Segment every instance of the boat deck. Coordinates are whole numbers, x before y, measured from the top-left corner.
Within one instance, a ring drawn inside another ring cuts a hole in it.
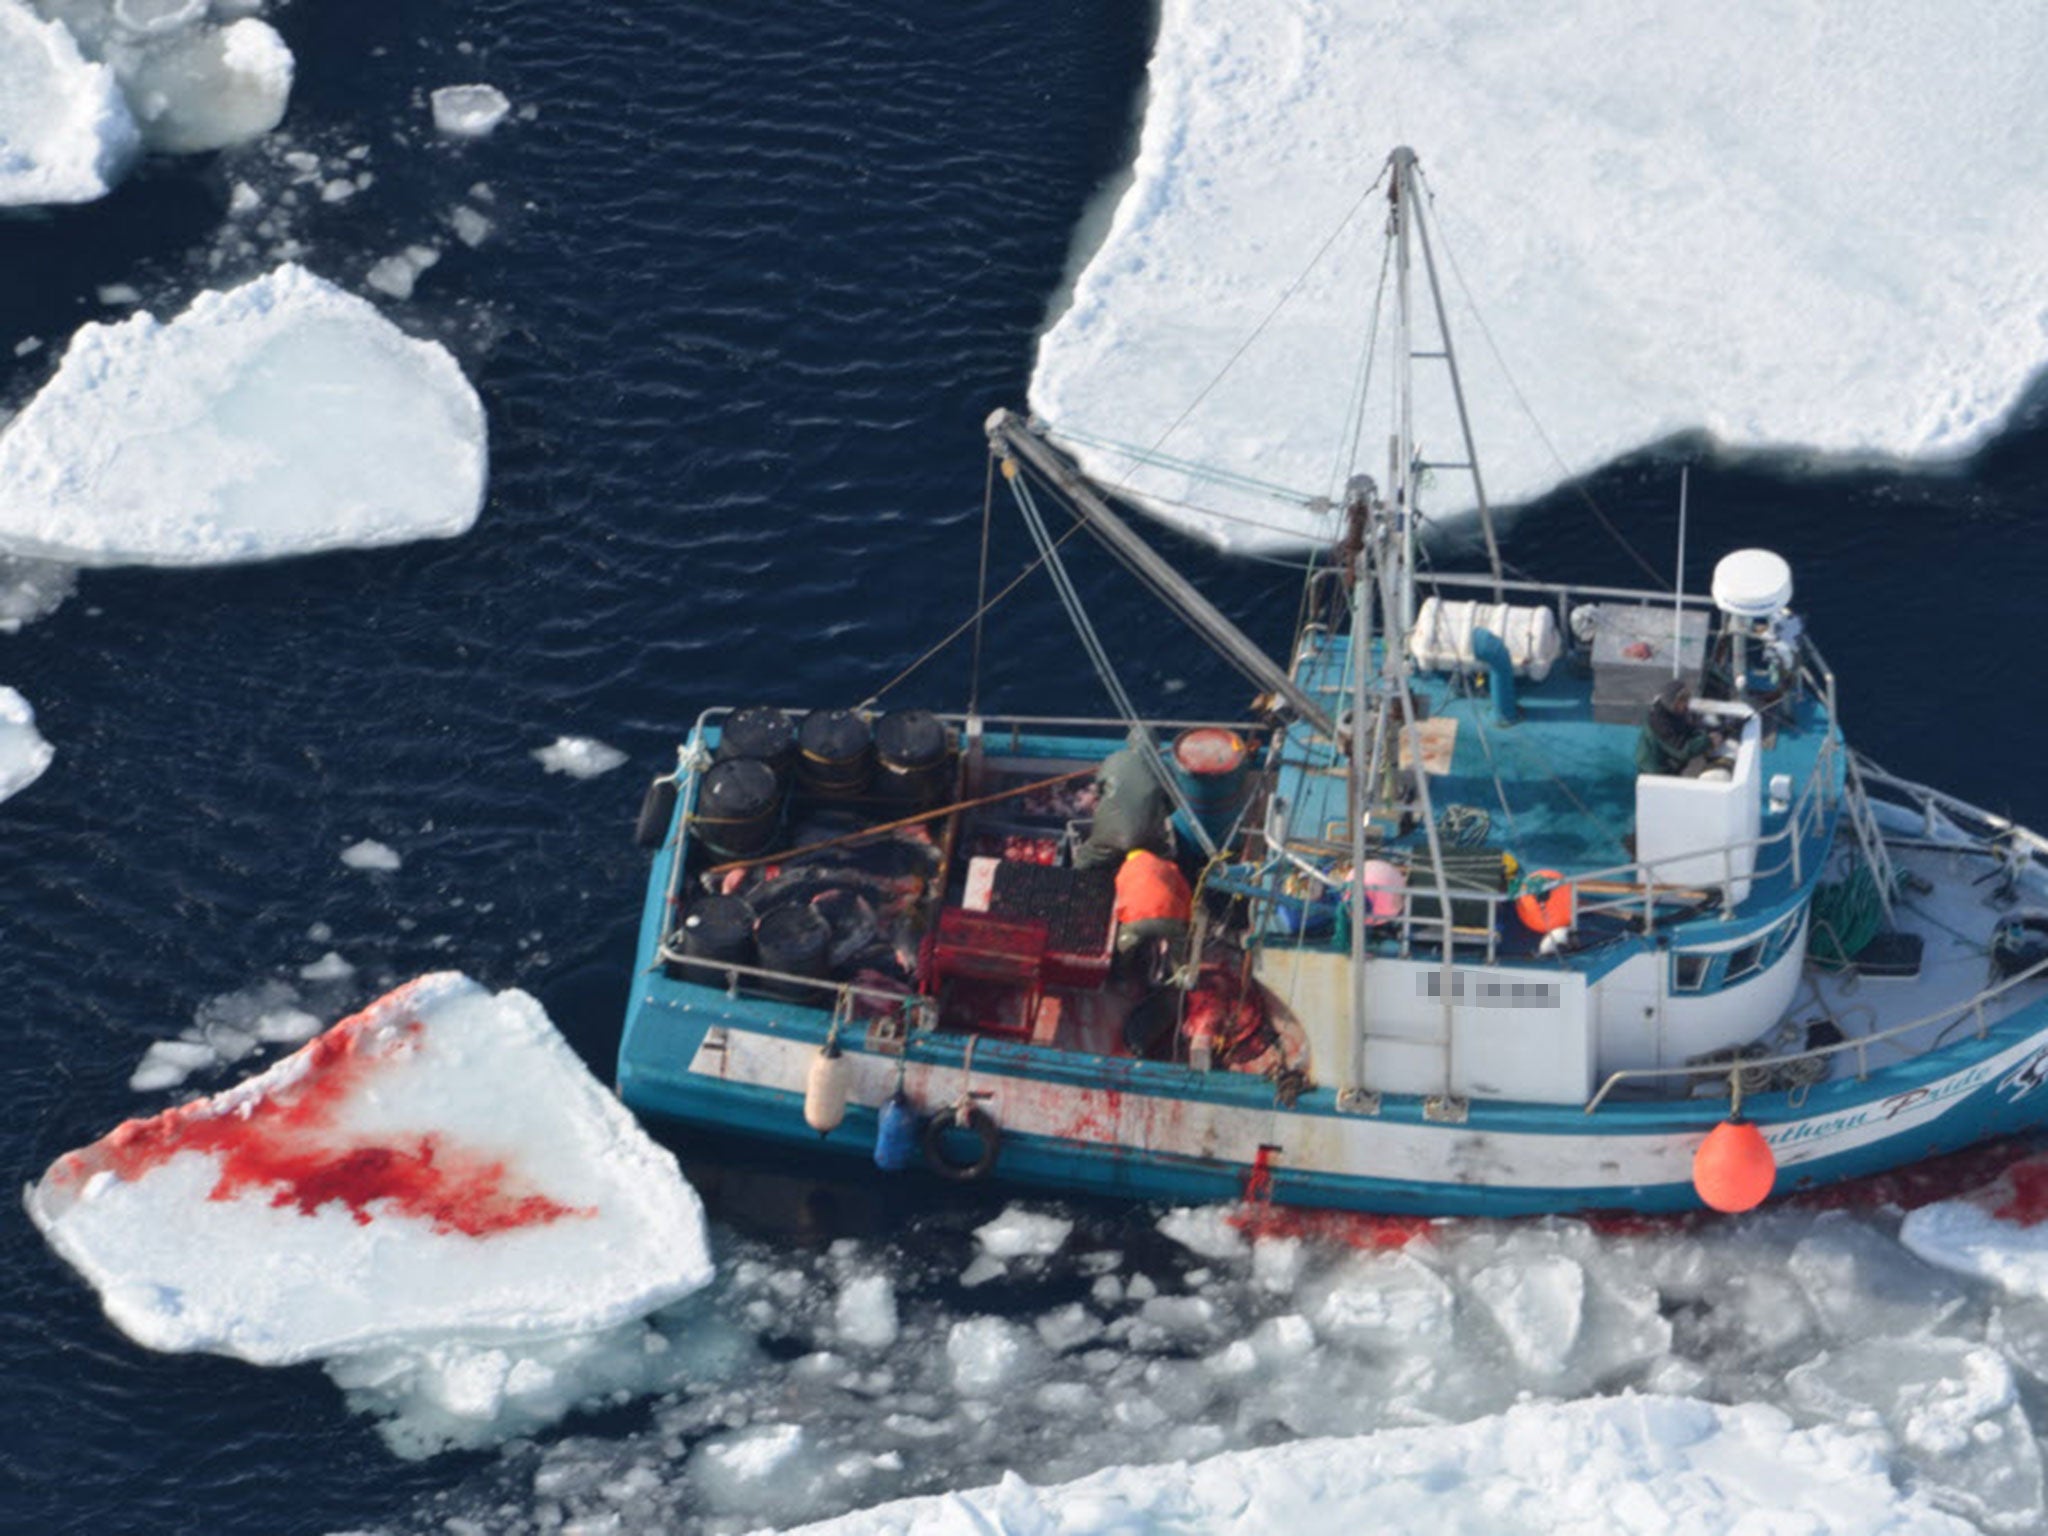
[[[1547,869],[1570,875],[1631,864],[1636,810],[1635,752],[1641,723],[1611,724],[1595,719],[1592,674],[1567,654],[1543,682],[1517,681],[1517,722],[1500,725],[1489,697],[1468,678],[1454,673],[1417,673],[1409,681],[1423,716],[1419,729],[1431,800],[1441,822],[1447,811],[1467,829],[1460,845],[1511,853],[1526,870]],[[1297,836],[1347,854],[1347,777],[1335,754],[1297,725],[1289,731],[1278,791],[1290,804]],[[1789,776],[1796,796],[1814,775],[1828,737],[1827,713],[1817,700],[1785,700],[1771,711],[1761,752],[1759,793],[1778,774]],[[1296,676],[1335,713],[1349,707],[1349,639],[1328,637],[1297,665]],[[1764,850],[1751,900],[1774,903],[1792,894],[1794,880],[1782,847]],[[1425,835],[1418,829],[1388,839],[1391,846],[1425,850]],[[1782,831],[1787,817],[1764,811],[1763,837]]]
[[[2028,879],[2011,897],[2002,897],[1995,865],[1979,852],[1894,847],[1893,864],[1908,883],[1893,903],[1893,929],[1922,940],[1920,967],[1914,976],[1892,977],[1854,966],[1832,971],[1810,963],[1789,1015],[1800,1019],[1824,1015],[1851,1040],[1887,1035],[1866,1052],[1846,1051],[1835,1058],[1835,1077],[1849,1076],[1904,1060],[1978,1026],[1974,1011],[1961,1017],[1947,1011],[1962,1007],[1998,980],[1990,958],[1997,929],[2017,915],[2040,912],[2044,892],[2037,877]],[[2031,979],[2006,990],[1983,1005],[1983,1024],[1993,1025],[2048,995],[2048,979]]]

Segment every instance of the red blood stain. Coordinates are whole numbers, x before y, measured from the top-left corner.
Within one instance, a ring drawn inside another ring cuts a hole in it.
[[[1983,1143],[1957,1152],[1930,1158],[1887,1172],[1796,1194],[1787,1203],[1803,1209],[1895,1210],[1908,1211],[1939,1201],[1970,1195],[1997,1181],[2039,1147],[2034,1140],[2010,1138]]]
[[[2004,1196],[1991,1212],[1997,1218],[2029,1227],[2037,1225],[2048,1218],[2048,1158],[2037,1158],[2014,1163],[2006,1169],[2002,1181],[2003,1188],[1993,1193]]]
[[[1382,1215],[1344,1211],[1275,1206],[1261,1201],[1242,1205],[1229,1218],[1232,1225],[1249,1238],[1288,1238],[1322,1244],[1340,1245],[1371,1251],[1399,1249],[1429,1236],[1437,1223],[1434,1218]]]
[[[279,1066],[296,1069],[282,1082],[239,1088],[122,1125],[99,1142],[58,1160],[52,1178],[75,1188],[103,1170],[131,1183],[180,1153],[195,1152],[217,1157],[219,1172],[208,1199],[226,1202],[267,1187],[270,1205],[312,1215],[330,1203],[345,1206],[359,1225],[385,1212],[429,1223],[433,1231],[479,1237],[595,1213],[516,1186],[503,1160],[449,1145],[433,1131],[374,1140],[336,1129],[340,1111],[380,1072],[415,1052],[424,1027],[416,1018],[389,1025],[403,991],[336,1025]]]

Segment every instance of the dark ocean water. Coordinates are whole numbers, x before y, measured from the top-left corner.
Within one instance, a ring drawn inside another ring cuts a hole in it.
[[[361,990],[445,966],[534,993],[607,1077],[643,876],[629,833],[641,787],[700,708],[724,701],[854,704],[971,607],[987,411],[1022,401],[1034,344],[1090,203],[1127,161],[1153,23],[1143,7],[1053,3],[545,6],[530,1],[290,6],[275,19],[300,61],[288,133],[322,156],[368,145],[375,185],[341,206],[301,208],[292,228],[310,266],[355,288],[375,258],[430,237],[449,248],[395,318],[452,346],[484,396],[492,428],[492,496],[477,530],[456,541],[210,572],[92,571],[58,614],[0,643],[0,678],[27,695],[59,757],[46,778],[0,810],[10,891],[0,924],[0,995],[8,1000],[0,1156],[17,1188],[60,1153],[163,1101],[126,1087],[147,1044],[187,1026],[200,1003],[339,950],[361,968]],[[2048,437],[2037,411],[1972,464],[1939,475],[1692,461],[1693,570],[1724,549],[1766,542],[1791,560],[1813,631],[1839,672],[1848,727],[1881,763],[2037,823],[2048,822],[2037,597],[2048,574]],[[397,1463],[316,1368],[271,1371],[132,1347],[16,1209],[0,1219],[0,1526],[27,1531],[319,1531],[398,1522],[490,1470],[489,1454]],[[102,206],[0,228],[0,344],[104,315],[95,286],[131,281],[155,304],[269,264],[221,235],[233,181],[280,187],[276,147],[154,167]],[[1028,588],[997,624],[984,699],[1023,711],[1100,709],[1048,592]],[[1232,711],[1237,688],[1204,674],[1169,621],[1106,576],[1088,587],[1141,703]],[[1568,492],[1515,519],[1508,555],[1535,573],[1630,582],[1640,574]],[[1591,494],[1661,570],[1673,543],[1679,445],[1594,476]],[[1276,646],[1293,611],[1294,576],[1163,541],[1238,616]],[[424,90],[478,78],[538,112],[466,147],[431,134]],[[528,752],[562,734],[594,735],[632,754],[632,767],[583,783],[542,773]],[[762,1229],[761,1194],[710,1160],[692,1165],[721,1225]],[[805,1242],[901,1216],[797,1190]],[[497,233],[476,251],[448,240],[439,218],[482,181]],[[965,667],[948,657],[896,700],[956,707]],[[338,851],[371,836],[404,855],[391,875],[345,869]],[[40,382],[54,346],[0,377],[14,401]],[[1025,559],[1013,531],[998,568]]]

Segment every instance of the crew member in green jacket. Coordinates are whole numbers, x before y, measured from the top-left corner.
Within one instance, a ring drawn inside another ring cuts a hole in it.
[[[1663,687],[1649,707],[1634,753],[1638,773],[1696,777],[1712,765],[1713,757],[1721,746],[1721,738],[1698,723],[1691,714],[1692,694],[1684,680],[1675,679]]]

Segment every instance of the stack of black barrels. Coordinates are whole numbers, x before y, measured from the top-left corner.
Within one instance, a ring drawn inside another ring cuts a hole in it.
[[[696,844],[713,864],[752,859],[773,850],[789,803],[855,810],[876,825],[940,807],[951,789],[954,753],[949,731],[935,715],[923,710],[894,711],[872,722],[855,709],[814,709],[795,722],[780,708],[756,704],[727,715],[711,767],[703,773],[689,830]],[[759,914],[738,895],[698,894],[691,898],[678,926],[683,953],[698,959],[743,964],[800,977],[823,978],[828,975],[831,932],[827,919],[808,903],[792,902]],[[801,988],[783,994],[802,999]]]

